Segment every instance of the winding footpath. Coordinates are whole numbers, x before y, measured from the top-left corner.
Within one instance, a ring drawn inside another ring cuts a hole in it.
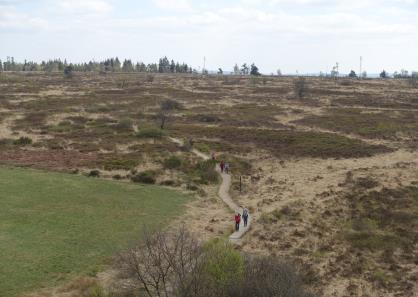
[[[231,185],[231,174],[221,173],[219,166],[217,164],[216,169],[222,178],[222,182],[218,191],[218,195],[221,199],[234,213],[240,212],[242,216],[243,208],[236,204],[230,196],[229,192]],[[236,231],[229,236],[229,241],[232,243],[239,243],[239,241],[243,236],[249,229],[251,224],[251,215],[249,215],[247,227],[244,227],[243,219],[241,221],[239,231]],[[201,152],[196,149],[192,149],[192,153],[201,158],[205,160],[211,159],[209,156]],[[171,141],[180,145],[184,145],[184,142],[182,140],[175,138],[170,138]],[[231,223],[235,227],[235,223],[231,215]]]

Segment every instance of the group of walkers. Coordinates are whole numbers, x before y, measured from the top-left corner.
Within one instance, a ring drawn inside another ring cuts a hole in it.
[[[236,213],[234,218],[235,222],[235,230],[238,231],[239,231],[241,220],[242,219],[244,224],[244,228],[246,228],[248,224],[249,213],[248,210],[249,209],[243,208],[242,216],[240,212],[238,212]],[[221,173],[224,173],[229,174],[230,170],[230,165],[222,160],[221,160],[219,164],[219,166]],[[216,161],[215,155],[216,154],[212,153],[211,157],[213,161]]]
[[[221,161],[220,164],[221,173],[226,172],[224,173],[229,174],[229,167],[230,169],[229,163],[225,163],[224,161]]]
[[[242,217],[241,215],[239,212],[236,213],[235,218],[235,231],[239,231],[241,220],[241,216],[242,218],[244,223],[244,228],[247,227],[248,223],[248,219],[249,215],[248,210],[245,208],[244,207]]]

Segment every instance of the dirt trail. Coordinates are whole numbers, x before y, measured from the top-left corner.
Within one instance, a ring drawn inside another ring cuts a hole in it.
[[[354,134],[347,134],[342,132],[336,131],[331,130],[318,127],[312,127],[296,123],[295,121],[299,120],[305,117],[305,115],[295,115],[288,114],[284,115],[280,115],[275,117],[280,124],[288,126],[293,128],[297,131],[306,132],[312,132],[333,134],[349,138],[355,140],[359,140],[371,145],[384,145],[388,147],[397,149],[399,145],[394,141],[385,140],[381,139],[372,139],[364,137]]]
[[[217,166],[217,170],[222,178],[222,182],[219,189],[218,194],[219,196],[230,209],[236,213],[238,212],[242,214],[243,208],[237,205],[230,196],[229,192],[231,185],[231,175],[224,173],[220,172],[219,166]],[[230,242],[235,243],[239,243],[239,241],[243,236],[249,229],[251,224],[251,214],[248,217],[248,222],[247,227],[244,227],[243,219],[241,221],[239,231],[236,231],[229,236]],[[207,160],[211,157],[195,149],[192,149],[192,153],[205,160]],[[183,146],[184,142],[182,140],[170,137],[169,139],[173,142]]]

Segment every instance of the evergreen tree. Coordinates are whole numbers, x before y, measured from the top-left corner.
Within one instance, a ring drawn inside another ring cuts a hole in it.
[[[130,60],[125,59],[123,63],[122,70],[124,72],[133,72],[134,70],[132,63],[132,61]]]
[[[241,67],[241,73],[244,75],[248,75],[249,71],[249,69],[246,63],[244,63]]]
[[[254,76],[259,76],[261,75],[257,66],[253,63],[251,66],[251,69],[250,74]]]
[[[384,69],[380,74],[380,78],[387,78],[388,76],[386,71]]]
[[[170,72],[173,73],[177,71],[175,71],[176,69],[176,65],[174,61],[175,60],[171,60],[170,68]]]
[[[357,75],[354,70],[351,70],[348,76],[351,78],[357,78]]]
[[[0,62],[0,72],[3,72],[3,65],[1,59]]]
[[[121,63],[118,58],[117,56],[114,61],[113,70],[117,72],[121,70]]]

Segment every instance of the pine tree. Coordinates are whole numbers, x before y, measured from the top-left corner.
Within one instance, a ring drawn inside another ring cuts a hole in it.
[[[121,67],[121,63],[118,58],[117,56],[114,61],[114,63],[113,67],[114,71],[120,71]]]
[[[173,73],[174,73],[176,69],[176,65],[174,61],[175,60],[171,60],[170,68],[170,72]]]
[[[239,75],[240,73],[240,72],[239,68],[237,64],[235,64],[234,69],[235,70],[233,70],[235,75]]]
[[[251,66],[251,69],[250,74],[254,76],[259,76],[261,75],[257,66],[253,63]]]
[[[348,76],[351,78],[357,78],[357,75],[354,70],[351,70]]]
[[[3,64],[1,60],[0,61],[0,72],[3,72]]]

